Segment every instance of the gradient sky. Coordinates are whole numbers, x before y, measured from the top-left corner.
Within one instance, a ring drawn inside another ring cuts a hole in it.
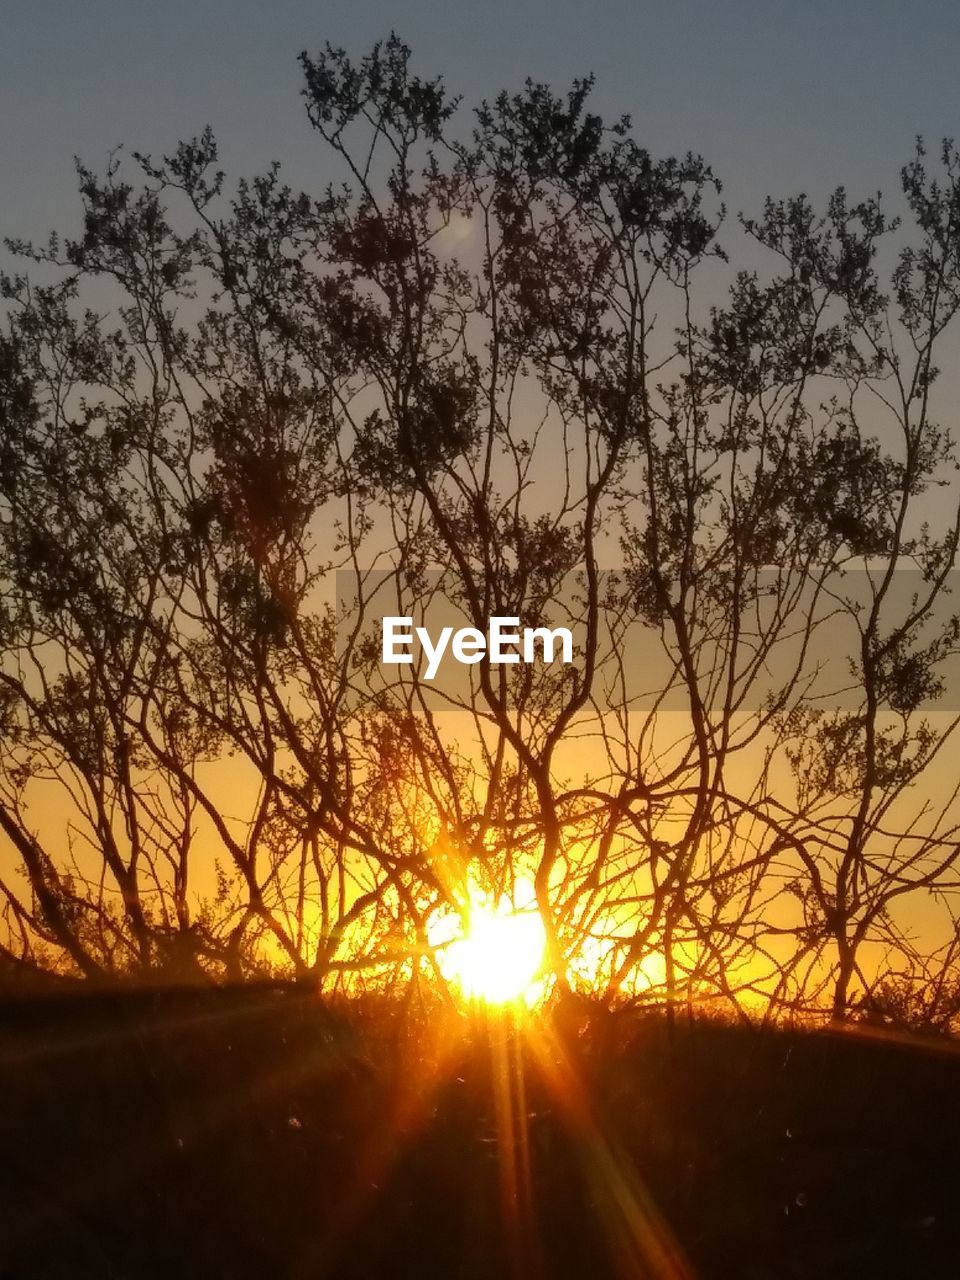
[[[270,4],[241,0],[6,0],[0,9],[0,232],[41,237],[54,226],[70,231],[77,224],[72,155],[99,169],[119,142],[158,154],[210,122],[221,141],[223,161],[231,174],[252,173],[278,157],[295,185],[317,185],[328,176],[302,110],[296,54],[305,47],[314,52],[327,39],[359,55],[393,27],[414,49],[418,71],[442,74],[469,101],[520,85],[527,75],[563,87],[576,74],[597,73],[597,102],[606,113],[632,112],[640,140],[656,154],[694,149],[715,165],[731,209],[755,210],[765,192],[822,194],[841,181],[855,194],[892,189],[917,132],[934,142],[960,132],[960,7],[955,0],[791,0],[603,0],[593,5],[563,0],[490,0],[485,4],[368,0],[275,0]]]
[[[960,135],[960,0],[626,0],[487,0],[487,4],[417,0],[271,0],[0,0],[0,234],[41,239],[54,227],[72,234],[79,225],[73,155],[100,170],[117,144],[160,155],[210,123],[221,142],[221,161],[232,177],[259,172],[276,157],[292,184],[317,191],[331,175],[303,110],[297,52],[331,41],[359,56],[393,28],[413,48],[418,72],[439,74],[470,103],[534,77],[563,90],[574,76],[594,72],[599,79],[595,101],[605,114],[632,113],[638,139],[656,155],[692,150],[703,154],[723,180],[729,207],[756,212],[766,193],[822,196],[842,181],[854,197],[897,188],[899,167],[909,158],[918,132],[935,147],[943,135]]]

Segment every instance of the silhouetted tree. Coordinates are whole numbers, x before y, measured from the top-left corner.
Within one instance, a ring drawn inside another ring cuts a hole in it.
[[[956,783],[944,794],[937,770],[957,720],[932,711],[958,632],[945,603],[960,528],[952,437],[937,423],[937,352],[960,305],[960,158],[945,144],[938,178],[927,175],[923,148],[902,175],[913,241],[875,198],[854,205],[838,190],[821,216],[804,197],[773,203],[735,234],[760,265],[727,279],[718,181],[699,157],[656,159],[635,141],[628,117],[609,124],[588,110],[589,79],[560,96],[538,83],[480,106],[469,128],[441,83],[414,76],[408,50],[393,37],[357,64],[335,49],[302,60],[308,118],[347,180],[312,197],[285,186],[277,166],[228,195],[209,130],[161,161],[138,155],[135,182],[114,158],[104,176],[80,168],[84,221],[79,238],[11,246],[40,264],[40,282],[6,276],[7,324],[0,345],[1,825],[7,844],[0,867],[8,957],[97,975],[136,971],[237,975],[278,967],[330,984],[415,982],[436,971],[431,918],[462,903],[468,878],[499,897],[529,878],[544,922],[553,978],[616,998],[764,1000],[772,1011],[830,1006],[836,1016],[939,946],[904,907],[934,896],[951,939],[957,887]],[[441,601],[482,630],[491,615],[560,620],[578,635],[575,665],[472,665],[450,686],[379,665],[378,619]]]

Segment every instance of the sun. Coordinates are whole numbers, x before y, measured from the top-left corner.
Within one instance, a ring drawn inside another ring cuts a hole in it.
[[[445,978],[457,987],[465,998],[499,1006],[515,1003],[533,1005],[543,994],[543,983],[537,979],[543,963],[546,938],[542,920],[534,905],[518,907],[515,902],[534,897],[531,890],[524,894],[525,886],[519,886],[513,902],[505,896],[496,901],[471,884],[468,893],[468,901],[462,913],[446,912],[435,917],[428,931],[428,940],[436,950],[438,967]]]

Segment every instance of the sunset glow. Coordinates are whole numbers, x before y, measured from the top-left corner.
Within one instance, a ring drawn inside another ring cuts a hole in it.
[[[532,889],[529,893],[531,905],[518,907],[505,896],[496,901],[471,884],[468,901],[462,913],[449,912],[436,916],[427,934],[431,945],[437,948],[437,963],[444,977],[456,987],[464,997],[495,1005],[519,1002],[529,1006],[535,1003],[543,993],[543,983],[537,979],[544,957],[545,935],[542,921],[532,901]]]

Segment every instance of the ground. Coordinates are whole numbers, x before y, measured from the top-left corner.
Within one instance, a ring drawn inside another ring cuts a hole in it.
[[[3,1280],[176,1277],[470,1280],[529,1277],[539,1280],[655,1275],[766,1279],[960,1276],[960,1057],[947,1037],[900,1039],[882,1028],[842,1032],[757,1029],[702,1018],[669,1025],[658,1014],[517,1029],[507,1020],[449,1014],[411,1023],[380,1007],[330,1009],[308,993],[263,989],[227,992],[173,991],[21,998],[0,1003],[0,1273]]]

